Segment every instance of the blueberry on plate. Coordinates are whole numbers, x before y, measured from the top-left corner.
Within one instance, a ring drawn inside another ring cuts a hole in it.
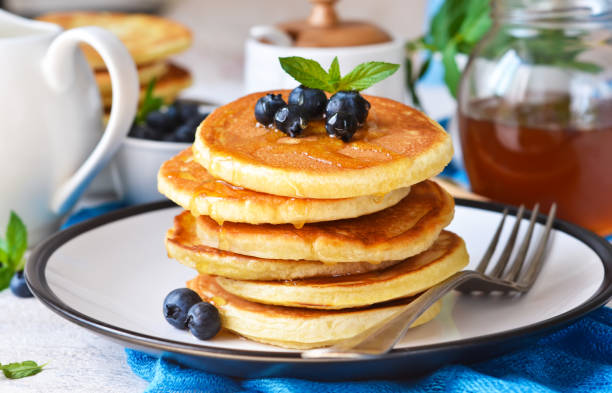
[[[10,282],[10,290],[15,296],[24,298],[33,297],[33,295],[27,286],[23,270],[22,270],[15,273],[12,278]]]
[[[178,288],[169,293],[164,300],[163,307],[163,314],[168,323],[177,328],[182,329],[187,329],[187,315],[190,308],[195,304],[201,302],[201,299],[195,291],[187,288]]]
[[[307,127],[308,123],[306,119],[296,110],[288,106],[284,106],[275,113],[274,118],[274,126],[280,131],[292,137],[296,137],[301,135],[302,131]]]
[[[191,333],[197,338],[201,340],[207,340],[215,336],[219,331],[221,327],[221,322],[218,310],[214,305],[206,302],[199,302],[191,307],[188,312],[187,321],[187,325]]]
[[[258,100],[255,106],[255,117],[258,122],[263,125],[267,126],[271,125],[274,121],[274,116],[277,111],[281,108],[287,105],[282,98],[281,94],[267,94]]]
[[[353,114],[357,120],[358,126],[362,126],[365,122],[371,104],[356,91],[339,91],[329,98],[326,108],[326,115],[328,119],[336,113],[341,112],[347,112]]]
[[[340,111],[334,114],[326,120],[326,130],[328,135],[340,138],[345,142],[349,141],[357,130],[358,126],[356,117],[352,113]]]
[[[327,97],[323,91],[319,89],[309,88],[301,85],[291,91],[288,101],[289,106],[296,108],[307,120],[317,119],[321,119],[324,115],[327,103]]]

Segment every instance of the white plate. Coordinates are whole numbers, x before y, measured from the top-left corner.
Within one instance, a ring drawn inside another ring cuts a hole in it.
[[[411,373],[421,372],[451,361],[476,360],[511,348],[547,329],[567,323],[606,302],[612,294],[611,278],[612,248],[604,240],[587,231],[563,222],[556,222],[547,261],[538,280],[530,292],[523,296],[482,297],[451,294],[445,298],[441,314],[430,323],[411,330],[391,354],[365,362],[335,361],[336,371],[330,375],[329,361],[301,360],[298,352],[256,343],[225,332],[211,341],[199,341],[188,333],[171,327],[162,316],[162,303],[166,294],[195,276],[196,272],[167,257],[163,241],[165,232],[181,210],[166,203],[139,206],[110,214],[68,229],[51,238],[36,250],[27,265],[27,281],[37,297],[61,315],[88,328],[154,354],[160,354],[195,367],[233,375],[284,375],[303,376],[321,366],[322,380],[363,377],[364,366],[369,376],[407,375],[406,364],[412,364]],[[449,228],[465,239],[471,259],[470,269],[476,265],[500,219],[499,205],[458,201],[455,218]],[[544,228],[538,223],[535,235]]]

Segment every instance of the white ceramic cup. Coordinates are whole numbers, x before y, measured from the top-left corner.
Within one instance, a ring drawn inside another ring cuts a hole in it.
[[[245,88],[247,93],[276,89],[291,89],[299,85],[294,79],[282,70],[278,57],[298,56],[318,61],[327,70],[334,57],[338,57],[341,72],[342,76],[351,71],[355,66],[368,61],[381,61],[400,64],[400,69],[388,78],[367,89],[363,93],[386,97],[402,102],[405,98],[405,71],[404,66],[405,56],[404,41],[398,39],[385,43],[371,45],[344,47],[295,47],[287,45],[287,40],[283,37],[283,33],[271,26],[254,26],[251,30],[245,45]],[[262,38],[274,44],[263,43]]]
[[[128,131],[135,115],[138,99],[138,79],[135,65],[125,46],[111,32],[95,27],[84,27],[63,32],[58,25],[25,19],[0,10],[0,109],[0,168],[2,168],[0,200],[0,225],[4,226],[12,209],[20,215],[28,228],[30,245],[34,245],[57,229],[63,216],[67,214],[93,177],[103,168],[120,145]],[[102,110],[100,96],[91,70],[79,48],[80,43],[87,43],[96,49],[104,60],[111,76],[113,91],[112,109],[107,127],[102,134]]]

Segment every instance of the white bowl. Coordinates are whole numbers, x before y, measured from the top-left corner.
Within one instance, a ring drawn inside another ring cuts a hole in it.
[[[157,174],[160,167],[164,162],[190,146],[192,143],[170,142],[127,137],[113,159],[114,170],[113,181],[116,192],[122,200],[128,204],[138,204],[167,199],[157,191]],[[199,107],[201,113],[211,113],[216,107],[201,103]]]

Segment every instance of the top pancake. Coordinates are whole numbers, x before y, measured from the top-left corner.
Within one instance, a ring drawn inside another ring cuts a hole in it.
[[[311,122],[301,138],[292,138],[273,128],[266,128],[257,123],[254,116],[254,107],[257,100],[269,92],[261,92],[245,96],[216,110],[199,126],[193,148],[195,159],[214,176],[235,185],[266,193],[294,197],[319,198],[345,198],[384,193],[414,184],[438,174],[451,159],[453,151],[450,137],[438,124],[419,111],[395,101],[380,97],[364,96],[372,104],[366,124],[356,132],[351,141],[347,143],[327,135],[322,121]],[[287,101],[289,90],[271,91],[279,94]]]
[[[191,45],[192,38],[191,33],[186,27],[176,22],[163,18],[151,15],[102,12],[62,12],[46,14],[36,19],[57,24],[66,29],[87,26],[96,26],[104,28],[117,35],[127,48],[137,65],[145,64],[162,59],[186,49]],[[102,59],[92,47],[84,45],[83,50],[90,65],[96,69],[104,69],[105,65]]]

